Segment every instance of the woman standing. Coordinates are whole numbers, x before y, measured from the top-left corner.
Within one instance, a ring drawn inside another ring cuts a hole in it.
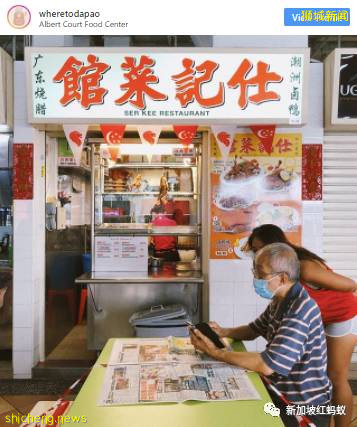
[[[302,247],[296,246],[290,243],[281,229],[273,224],[265,224],[254,229],[248,240],[247,248],[255,253],[265,245],[278,242],[286,243],[292,247],[296,252],[300,261],[300,282],[319,306],[325,328],[327,344],[328,368],[328,374],[333,386],[333,404],[345,406],[345,415],[335,416],[335,427],[344,427],[349,425],[352,417],[353,403],[352,392],[348,380],[348,373],[353,351],[357,343],[357,298],[354,293],[357,289],[357,283],[346,277],[333,272],[319,256]]]

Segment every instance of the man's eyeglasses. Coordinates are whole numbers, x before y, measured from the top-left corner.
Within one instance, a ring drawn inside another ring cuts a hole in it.
[[[255,268],[251,268],[251,272],[252,272],[254,278],[259,279],[265,279],[261,277],[258,276],[260,276],[258,272]],[[287,274],[289,273],[283,272],[285,271],[281,271],[279,272],[272,272],[267,274],[269,277],[269,275],[276,276],[280,274],[286,273]]]

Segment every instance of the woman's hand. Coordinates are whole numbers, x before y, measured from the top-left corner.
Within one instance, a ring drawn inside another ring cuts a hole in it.
[[[229,336],[229,332],[228,328],[223,328],[219,326],[216,322],[208,322],[209,326],[215,331],[220,338],[228,337]]]
[[[208,355],[213,358],[216,358],[217,351],[221,351],[213,344],[213,342],[203,334],[196,328],[190,328],[190,337],[192,345],[198,350],[202,351]]]

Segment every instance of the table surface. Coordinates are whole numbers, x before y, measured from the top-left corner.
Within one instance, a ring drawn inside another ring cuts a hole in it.
[[[283,427],[282,421],[278,418],[273,417],[264,413],[263,405],[271,400],[258,374],[250,372],[248,375],[262,398],[262,400],[209,402],[189,401],[181,403],[175,403],[143,404],[122,406],[102,407],[97,406],[106,368],[100,365],[108,362],[113,344],[114,339],[110,339],[105,346],[95,366],[91,371],[80,392],[76,398],[70,410],[66,415],[73,417],[87,417],[87,423],[65,422],[62,426],[74,426],[78,427],[82,424],[87,427],[111,427],[115,426],[132,427],[232,427]],[[242,343],[235,342],[232,347],[238,351],[245,351]]]

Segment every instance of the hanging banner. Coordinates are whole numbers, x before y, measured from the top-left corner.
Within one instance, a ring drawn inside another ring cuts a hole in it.
[[[212,126],[211,128],[214,135],[216,139],[216,142],[219,148],[223,161],[225,162],[229,155],[230,150],[233,144],[234,138],[236,131],[236,126],[232,126],[226,125],[228,126]]]
[[[85,139],[88,129],[88,125],[76,124],[78,125],[63,125],[64,132],[71,150],[72,150],[76,165],[79,166],[81,162],[81,157]]]
[[[195,138],[198,127],[197,125],[192,126],[192,125],[187,126],[177,125],[173,125],[173,129],[181,143],[187,148],[192,143],[194,138]]]
[[[111,145],[107,147],[108,149],[109,155],[110,153],[110,157],[115,163],[120,156],[120,145]]]
[[[141,141],[143,144],[154,145],[157,143],[162,129],[162,126],[157,126],[145,125],[143,126],[139,126],[137,127],[138,131]]]
[[[151,159],[153,154],[154,153],[150,152],[150,147],[151,147],[157,144],[162,128],[162,126],[161,126],[142,125],[144,126],[138,126],[137,128],[142,144],[146,146],[146,154],[148,158],[149,162],[151,162]]]
[[[266,151],[258,137],[254,134],[237,133],[234,137],[234,142],[227,161],[223,163],[220,149],[215,138],[211,137],[211,159],[210,163],[211,171],[211,219],[210,223],[211,241],[210,259],[238,259],[249,258],[243,249],[253,228],[268,223],[276,224],[286,233],[288,238],[292,243],[301,244],[301,134],[275,134],[270,155]]]
[[[13,143],[13,200],[29,200],[33,199],[33,179],[34,175],[33,168],[33,144],[25,144]]]
[[[261,126],[250,126],[251,129],[253,133],[257,136],[260,141],[261,145],[261,148],[265,150],[266,153],[271,154],[273,149],[273,143],[276,125],[263,125]]]
[[[99,48],[46,48],[26,48],[25,57],[29,81],[27,81],[29,106],[28,111],[30,123],[67,123],[74,120],[78,123],[110,123],[117,122],[134,124],[187,124],[216,125],[263,124],[269,123],[291,125],[297,125],[306,122],[306,105],[309,62],[309,48],[271,49],[237,49],[162,48]]]
[[[322,200],[322,179],[323,174],[322,167],[322,144],[303,144],[302,149],[302,200],[307,201],[313,201]]]
[[[100,127],[103,135],[104,141],[109,145],[115,144],[114,145],[120,144],[123,138],[126,126],[127,125],[117,124],[101,124]]]

